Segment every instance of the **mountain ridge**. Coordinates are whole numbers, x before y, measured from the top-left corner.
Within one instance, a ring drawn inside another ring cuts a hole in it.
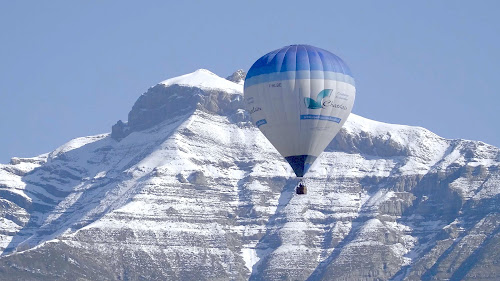
[[[500,269],[490,262],[500,253],[494,246],[499,239],[500,149],[482,142],[444,139],[424,128],[378,122],[352,114],[339,134],[311,168],[308,178],[309,194],[303,197],[294,195],[295,180],[291,169],[252,123],[243,107],[241,85],[225,80],[206,70],[200,70],[158,84],[139,97],[129,114],[129,121],[115,124],[111,133],[74,139],[50,153],[31,158],[13,158],[10,165],[0,165],[0,211],[2,222],[0,230],[0,276],[8,280],[94,279],[117,280],[161,279],[240,280],[371,280],[468,279],[481,278],[493,280],[499,276]],[[241,83],[242,72],[229,76]]]

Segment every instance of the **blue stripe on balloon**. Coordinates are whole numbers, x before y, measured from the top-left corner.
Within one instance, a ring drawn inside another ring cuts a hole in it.
[[[266,119],[260,119],[262,120],[258,120],[256,123],[256,126],[259,127],[262,125],[267,124],[267,123]]]
[[[244,88],[263,83],[268,83],[276,81],[292,80],[299,79],[322,79],[336,81],[344,82],[355,86],[354,79],[350,76],[342,73],[336,72],[314,71],[305,70],[303,71],[296,71],[278,72],[266,74],[262,74],[257,76],[250,77],[245,79]]]
[[[303,120],[322,120],[329,121],[337,123],[340,123],[341,119],[341,118],[336,117],[332,116],[320,115],[315,115],[310,114],[306,115],[300,115],[300,119]]]
[[[311,71],[315,70],[345,74],[352,78],[353,76],[347,65],[337,56],[328,51],[308,45],[291,45],[271,52],[258,59],[252,66],[247,74],[246,79],[247,79],[264,74],[270,74],[275,73],[306,70]]]

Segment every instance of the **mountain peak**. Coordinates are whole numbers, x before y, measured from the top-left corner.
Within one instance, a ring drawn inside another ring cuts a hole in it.
[[[230,93],[242,93],[242,85],[233,82],[218,76],[210,71],[206,69],[199,69],[191,73],[168,79],[158,83],[165,86],[178,85],[199,88],[205,90],[223,90]]]
[[[116,140],[121,140],[132,132],[147,129],[169,119],[176,118],[191,113],[196,109],[200,109],[219,114],[233,114],[242,107],[242,100],[243,87],[242,83],[239,84],[220,77],[208,70],[204,69],[199,69],[191,73],[165,80],[150,88],[147,92],[140,96],[129,113],[127,122],[118,121],[112,128],[112,138]]]
[[[245,78],[247,73],[242,69],[239,69],[231,75],[225,78],[228,80],[238,84],[243,85],[244,83]]]

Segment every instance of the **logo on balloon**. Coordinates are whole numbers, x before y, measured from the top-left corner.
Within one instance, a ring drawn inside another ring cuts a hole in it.
[[[308,97],[305,97],[304,100],[306,107],[310,109],[320,109],[323,107],[322,102],[323,99],[330,96],[333,90],[331,89],[324,89],[318,93],[316,100]]]
[[[323,108],[330,107],[338,109],[347,110],[347,106],[339,104],[335,104],[332,100],[324,100],[322,104]]]
[[[329,97],[333,91],[332,89],[324,89],[318,93],[316,100],[306,97],[304,99],[305,104],[307,108],[312,109],[319,109],[329,107],[337,108],[338,109],[347,110],[347,107],[344,105],[334,103],[334,101],[325,98]]]

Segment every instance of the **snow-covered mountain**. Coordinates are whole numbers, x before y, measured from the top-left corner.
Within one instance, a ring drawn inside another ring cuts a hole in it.
[[[112,133],[74,139],[51,152],[32,158],[13,158],[9,164],[0,167],[0,280],[389,280],[500,280],[500,149],[477,141],[444,139],[423,128],[381,123],[352,114],[342,130],[312,167],[308,175],[308,195],[295,195],[294,188],[297,183],[289,166],[251,122],[243,108],[242,87],[244,72],[240,71],[225,79],[202,69],[189,74],[163,81],[139,97],[129,114],[127,122],[119,121],[112,129]]]

